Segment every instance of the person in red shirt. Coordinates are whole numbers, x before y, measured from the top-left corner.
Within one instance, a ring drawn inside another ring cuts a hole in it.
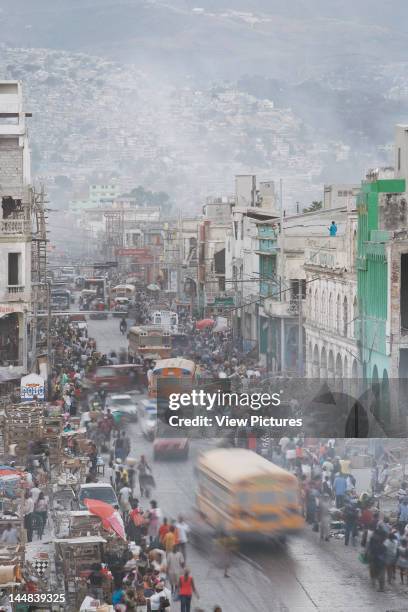
[[[163,540],[165,536],[168,532],[170,528],[167,518],[165,518],[164,517],[163,522],[159,529],[159,539],[161,544],[163,544]]]
[[[193,592],[199,600],[199,595],[195,587],[194,580],[190,573],[189,569],[185,567],[184,573],[179,580],[180,612],[190,612],[191,607],[191,603]]]

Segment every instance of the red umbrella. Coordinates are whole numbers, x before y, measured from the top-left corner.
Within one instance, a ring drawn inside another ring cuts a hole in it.
[[[213,319],[203,319],[201,320],[196,322],[196,329],[200,330],[204,330],[205,329],[213,326],[215,322]]]
[[[89,512],[97,516],[102,520],[102,524],[105,529],[115,532],[119,537],[126,541],[124,525],[120,514],[111,505],[99,500],[89,499],[88,498],[83,500]]]

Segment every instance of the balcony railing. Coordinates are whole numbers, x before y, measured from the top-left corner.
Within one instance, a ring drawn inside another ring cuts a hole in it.
[[[0,235],[25,235],[30,233],[31,229],[31,222],[26,219],[2,219],[0,222]]]
[[[29,292],[27,292],[24,285],[7,285],[7,297],[8,301],[28,301],[29,297]]]
[[[273,228],[269,226],[265,226],[259,225],[258,228],[258,237],[261,238],[273,239],[276,240],[278,235],[278,232]]]
[[[286,317],[294,317],[298,315],[299,311],[299,305],[298,301],[293,300],[289,301],[266,300],[264,306],[265,311],[268,315],[272,316],[285,318]]]
[[[263,253],[271,253],[275,254],[279,250],[278,245],[276,240],[264,239],[260,239],[259,242],[259,248],[258,250]]]

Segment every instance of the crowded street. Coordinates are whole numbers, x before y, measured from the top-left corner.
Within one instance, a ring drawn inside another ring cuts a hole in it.
[[[390,606],[396,609],[402,608],[408,593],[408,585],[383,595],[372,591],[366,568],[358,560],[358,548],[345,549],[342,540],[333,540],[325,548],[311,530],[306,530],[299,536],[293,536],[286,546],[273,546],[269,543],[262,545],[246,545],[234,559],[230,580],[226,582],[211,555],[203,556],[191,546],[189,553],[189,563],[200,586],[200,599],[196,606],[208,611],[216,603],[222,604],[222,609],[242,611],[264,609],[290,612],[324,610],[328,596],[331,600],[331,609],[338,611],[371,609],[381,611]],[[193,440],[189,463],[162,462],[154,465],[154,473],[157,485],[156,497],[165,516],[176,517],[180,512],[189,513],[194,505],[194,493],[195,489],[194,466],[196,454],[214,445],[217,441]],[[118,351],[124,346],[117,319],[110,319],[106,321],[89,321],[89,336],[96,338],[101,352]],[[151,461],[152,445],[140,433],[138,425],[134,423],[131,427],[131,455],[145,454]],[[361,469],[360,479],[364,485],[366,474]],[[274,601],[271,608],[270,596],[272,592]]]
[[[344,85],[354,68],[329,66],[338,49],[324,56],[332,96],[317,72],[308,85],[296,61],[290,89],[270,71],[272,62],[256,47],[256,71],[246,74],[248,57],[234,58],[227,38],[236,31],[244,56],[250,36],[265,40],[277,22],[278,41],[292,28],[299,38],[302,21],[242,5],[239,11],[210,0],[198,8],[183,0],[67,1],[30,3],[29,11],[17,5],[27,46],[41,32],[40,48],[18,49],[6,42],[0,49],[0,231],[0,612],[405,612],[408,605],[408,125],[397,123],[393,142],[384,139],[390,125],[367,137],[349,108],[355,96]],[[400,97],[406,93],[397,53],[390,68],[374,62],[372,79],[356,74],[358,98],[384,110],[390,100],[400,122]],[[350,137],[313,129],[303,106],[318,83],[318,117],[325,97],[336,105],[336,121]],[[210,33],[218,22],[227,24],[219,40],[230,64],[213,83],[205,49],[217,41]],[[115,36],[128,28],[138,63],[132,65]],[[52,52],[46,35],[55,9],[63,36]],[[187,68],[187,39],[193,41],[203,81]],[[298,3],[308,22],[333,27],[333,20]],[[77,16],[84,44],[80,53],[68,28]],[[383,101],[366,92],[368,81],[380,89],[381,74],[387,74]],[[159,23],[162,56],[149,42],[150,30]],[[14,2],[0,11],[0,21],[14,26]],[[337,114],[345,104],[352,129],[345,131]],[[229,82],[232,60],[239,59],[239,80]],[[384,25],[369,30],[369,40],[388,33]],[[166,69],[182,57],[174,82]],[[285,53],[271,54],[286,73]],[[171,25],[183,22],[172,42]],[[233,135],[223,142],[220,133]]]
[[[141,610],[154,610],[155,593],[167,603],[168,610],[288,610],[325,610],[327,598],[332,598],[332,610],[371,609],[380,611],[403,606],[408,591],[402,554],[397,552],[385,585],[385,571],[377,576],[369,556],[370,544],[378,534],[394,534],[396,551],[403,550],[408,513],[404,514],[407,484],[400,480],[394,503],[382,495],[391,479],[387,461],[394,461],[383,445],[378,468],[359,465],[359,454],[353,458],[343,440],[324,440],[284,437],[270,439],[266,452],[259,437],[244,436],[236,449],[237,438],[202,435],[189,440],[186,454],[174,456],[184,443],[178,438],[166,439],[146,428],[152,410],[158,420],[154,382],[157,370],[164,378],[167,366],[173,377],[180,366],[188,373],[193,363],[205,386],[205,373],[241,388],[258,388],[265,376],[262,366],[232,343],[223,319],[197,320],[183,313],[183,341],[162,349],[172,357],[163,359],[156,339],[155,356],[144,339],[139,352],[132,348],[132,336],[152,323],[152,299],[145,290],[121,316],[78,313],[79,291],[75,291],[69,310],[52,317],[53,366],[49,399],[44,405],[35,400],[27,405],[34,418],[62,427],[59,440],[54,441],[59,450],[52,450],[48,430],[27,446],[26,468],[16,468],[22,445],[11,445],[0,478],[13,478],[5,493],[12,503],[18,503],[17,485],[24,486],[23,525],[15,536],[4,535],[5,541],[25,542],[25,579],[34,599],[40,585],[58,594],[70,610],[86,609],[96,601],[111,602],[119,612],[131,610],[134,598]],[[259,532],[250,539],[219,529],[200,509],[200,464],[214,453],[224,453],[222,463],[235,453],[250,453],[246,461],[257,455],[264,471],[268,466],[296,490],[296,526],[280,531]],[[68,547],[87,555],[94,546],[93,559],[72,562]],[[186,595],[189,608],[182,608],[183,577],[192,581],[192,592]],[[38,568],[45,558],[47,571],[38,576]],[[157,338],[161,326],[155,325],[152,338]]]

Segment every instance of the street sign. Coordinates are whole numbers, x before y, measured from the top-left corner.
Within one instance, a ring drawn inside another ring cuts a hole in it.
[[[91,266],[95,269],[105,269],[116,268],[118,267],[118,263],[116,262],[102,262],[100,263],[95,263]]]
[[[152,256],[150,248],[146,247],[144,248],[117,248],[115,254],[118,256],[128,257],[131,256],[144,257],[142,258],[150,257]]]
[[[230,296],[228,297],[216,297],[214,300],[214,305],[219,306],[234,306],[234,296]]]
[[[26,376],[21,378],[21,392],[20,392],[22,400],[31,400],[35,399],[44,400],[45,398],[45,383],[44,378],[36,374],[30,374]]]

